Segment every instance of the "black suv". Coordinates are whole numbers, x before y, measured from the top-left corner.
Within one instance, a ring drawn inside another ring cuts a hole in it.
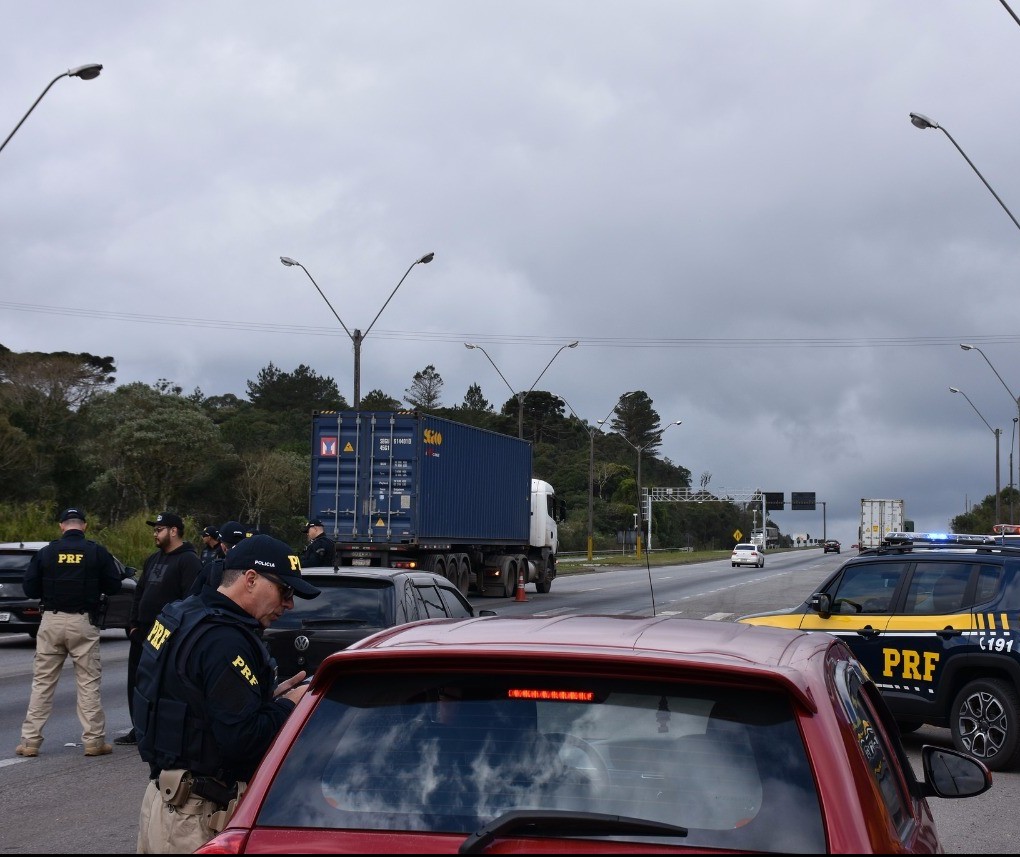
[[[838,554],[841,552],[841,543],[837,540],[826,540],[823,545],[823,553],[834,552]]]
[[[992,770],[1012,769],[1020,762],[1020,545],[997,537],[890,532],[881,546],[849,559],[797,608],[740,617],[741,622],[832,633],[848,644],[876,682],[904,733],[926,724],[950,728],[955,746],[982,760]]]
[[[383,568],[343,568],[337,571],[329,567],[310,567],[302,570],[302,575],[320,589],[320,595],[313,599],[295,599],[294,606],[263,631],[263,639],[276,662],[279,678],[286,679],[302,670],[311,675],[326,656],[383,629],[431,618],[466,618],[475,616],[475,610],[453,582],[434,573]],[[490,610],[480,610],[477,615],[496,615]]]

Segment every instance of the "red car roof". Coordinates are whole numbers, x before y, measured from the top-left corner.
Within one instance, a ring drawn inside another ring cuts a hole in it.
[[[718,673],[723,669],[739,676],[744,680],[781,682],[810,710],[816,710],[809,679],[799,665],[837,643],[831,636],[778,628],[666,616],[651,617],[582,615],[552,617],[487,617],[463,620],[440,620],[414,623],[379,632],[326,659],[319,671],[321,677],[353,659],[421,656],[426,659],[483,657],[492,664],[501,655],[513,655],[519,668],[524,659],[547,659],[554,651],[562,661],[573,653],[588,660],[596,649],[607,663],[624,654],[632,666],[638,653],[650,666],[664,662],[696,672]]]

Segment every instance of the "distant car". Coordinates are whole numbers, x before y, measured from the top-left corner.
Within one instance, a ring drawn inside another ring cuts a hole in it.
[[[875,685],[844,643],[827,635],[673,617],[558,615],[414,623],[382,632],[326,658],[252,778],[227,827],[196,853],[633,853],[729,852],[816,853],[937,853],[943,851],[926,797],[976,796],[991,786],[991,775],[981,762],[954,749],[922,748],[923,781],[917,780],[892,718]]]
[[[749,543],[737,543],[731,554],[731,564],[733,568],[739,565],[751,565],[759,568],[764,567],[765,561],[765,556],[763,550],[757,545]]]
[[[823,549],[824,553],[834,552],[840,555],[841,549],[841,543],[837,540],[828,540],[824,542]]]
[[[37,635],[42,613],[39,600],[26,597],[22,585],[25,572],[33,555],[50,542],[44,541],[0,543],[0,633],[27,633],[34,639]],[[126,634],[136,583],[135,579],[136,569],[125,566],[119,559],[113,557],[122,578],[122,589],[113,596],[104,596],[104,609],[101,628],[123,629]]]
[[[280,678],[287,678],[302,670],[311,675],[326,656],[382,629],[430,618],[467,618],[475,615],[474,608],[453,582],[437,574],[385,568],[362,568],[344,567],[335,572],[332,567],[311,567],[302,570],[302,575],[320,589],[321,594],[313,599],[295,599],[294,606],[263,632],[263,638],[276,661]],[[483,611],[483,615],[494,615],[493,611]]]

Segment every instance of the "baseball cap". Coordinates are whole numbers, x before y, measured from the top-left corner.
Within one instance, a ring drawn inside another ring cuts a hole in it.
[[[219,530],[215,527],[210,525],[205,527],[202,532],[202,536],[207,536],[212,538],[218,541],[220,540],[220,534]]]
[[[77,508],[68,508],[62,512],[58,518],[58,522],[62,523],[68,520],[76,519],[84,522],[87,520],[84,512]]]
[[[183,534],[184,530],[184,522],[178,515],[168,512],[164,512],[157,515],[155,520],[146,521],[147,525],[152,527],[156,526],[175,527],[178,529],[179,533]]]
[[[219,540],[234,547],[243,540],[253,535],[253,531],[238,521],[231,520],[224,523],[219,529]]]
[[[314,598],[320,594],[320,590],[304,579],[300,573],[300,561],[288,544],[265,534],[257,534],[244,539],[228,551],[224,560],[224,569],[249,569],[274,575],[284,584],[293,587],[296,595],[305,599]]]
[[[307,533],[311,527],[317,526],[321,528],[323,525],[320,519],[312,519],[304,524],[301,532]]]

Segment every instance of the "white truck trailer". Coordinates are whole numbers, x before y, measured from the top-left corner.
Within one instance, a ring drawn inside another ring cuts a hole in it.
[[[874,499],[862,498],[858,545],[860,551],[880,546],[887,533],[906,531],[905,522],[904,501],[900,499]]]

